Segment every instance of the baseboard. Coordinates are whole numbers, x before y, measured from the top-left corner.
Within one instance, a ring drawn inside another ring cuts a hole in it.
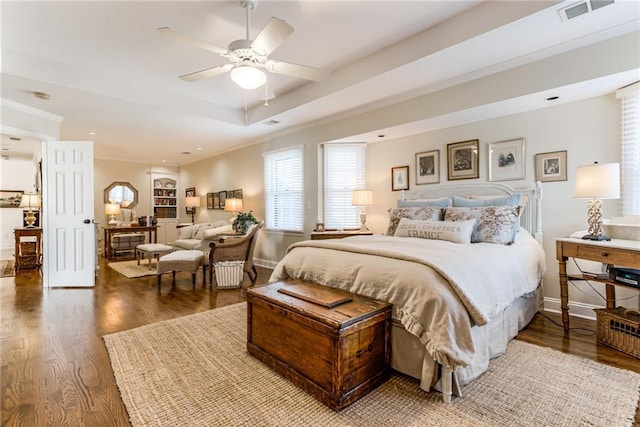
[[[584,303],[578,302],[573,302],[569,301],[569,310],[570,316],[582,318],[596,321],[595,311],[594,313],[593,309],[599,308],[603,308],[602,307]],[[561,299],[545,297],[544,300],[544,310],[555,313],[561,313]]]
[[[274,269],[278,263],[277,261],[267,260],[266,259],[254,258],[254,264],[257,266],[265,268]]]

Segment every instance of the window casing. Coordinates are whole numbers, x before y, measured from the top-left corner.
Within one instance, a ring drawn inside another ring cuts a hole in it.
[[[621,157],[620,161],[621,177],[621,208],[622,216],[640,215],[640,81],[621,89],[616,94],[621,102]]]
[[[271,230],[298,232],[303,232],[304,213],[303,152],[302,145],[281,150],[263,153],[264,161],[265,214],[266,229]]]
[[[323,216],[326,229],[340,229],[359,228],[358,208],[352,205],[352,192],[356,189],[364,189],[366,185],[366,144],[324,144],[323,155]]]

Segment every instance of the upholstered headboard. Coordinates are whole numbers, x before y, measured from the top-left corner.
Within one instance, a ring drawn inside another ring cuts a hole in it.
[[[494,195],[498,196],[502,195],[507,196],[516,193],[520,193],[525,197],[521,199],[523,209],[520,219],[520,225],[528,231],[541,245],[543,240],[542,229],[542,211],[541,207],[542,193],[542,189],[541,182],[536,182],[535,188],[519,189],[515,189],[504,184],[491,182],[483,183],[474,182],[476,183],[460,183],[437,185],[429,185],[414,191],[402,191],[400,194],[400,200],[430,199],[455,196],[466,197],[473,195],[486,196]]]

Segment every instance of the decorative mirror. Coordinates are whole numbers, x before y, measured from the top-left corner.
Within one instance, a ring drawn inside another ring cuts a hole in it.
[[[132,208],[138,204],[138,191],[134,186],[127,182],[112,182],[104,191],[104,203],[112,203],[119,204],[121,208]]]

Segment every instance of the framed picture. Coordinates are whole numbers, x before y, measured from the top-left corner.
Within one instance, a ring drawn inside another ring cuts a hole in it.
[[[439,161],[440,150],[434,150],[432,151],[417,153],[415,155],[416,185],[440,183]]]
[[[489,181],[501,181],[525,179],[525,142],[523,138],[490,143],[489,145]]]
[[[226,194],[226,198],[234,198],[234,191],[227,191]]]
[[[316,224],[315,232],[324,232],[325,230],[324,223],[320,223],[320,222]]]
[[[213,209],[220,209],[220,202],[219,193],[213,193]]]
[[[207,207],[207,209],[214,209],[214,193],[206,193]]]
[[[479,139],[471,140],[447,144],[448,180],[473,179],[479,178]]]
[[[402,166],[400,167],[394,167],[391,169],[392,187],[392,191],[409,190],[409,166]]]
[[[567,181],[567,150],[560,151],[541,153],[535,154],[536,181],[546,182],[561,181]]]
[[[0,190],[0,208],[18,208],[21,202],[22,196],[25,192],[21,190]]]
[[[243,194],[242,189],[238,189],[233,191],[234,195],[233,197],[237,199],[241,199],[243,198]]]
[[[227,192],[225,191],[221,191],[217,194],[219,194],[219,209],[224,209],[227,196]]]
[[[190,187],[185,189],[185,197],[189,197],[196,196],[196,194],[195,187]],[[194,214],[195,212],[195,207],[185,207],[187,215],[188,214]]]

